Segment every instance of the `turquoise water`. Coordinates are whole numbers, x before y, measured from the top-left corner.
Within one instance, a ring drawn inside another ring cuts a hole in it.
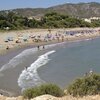
[[[100,38],[97,39],[87,40],[86,40],[78,42],[68,43],[62,44],[62,46],[55,48],[55,53],[49,56],[50,60],[51,59],[47,64],[42,67],[39,68],[38,71],[40,78],[45,81],[51,83],[55,83],[63,88],[64,88],[74,80],[74,79],[84,76],[85,73],[90,71],[91,68],[95,73],[100,73]]]

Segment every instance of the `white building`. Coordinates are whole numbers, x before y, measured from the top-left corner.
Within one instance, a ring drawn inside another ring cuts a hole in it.
[[[91,23],[92,20],[99,20],[100,18],[100,17],[93,17],[89,18],[85,18],[84,21]]]

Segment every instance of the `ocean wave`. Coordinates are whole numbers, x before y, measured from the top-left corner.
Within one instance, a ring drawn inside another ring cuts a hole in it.
[[[25,50],[10,60],[7,64],[3,65],[0,69],[0,73],[1,72],[7,69],[16,67],[18,64],[22,63],[24,59],[22,59],[27,57],[27,56],[32,54],[36,52],[38,50],[36,48],[33,48]]]
[[[50,59],[48,57],[49,55],[55,52],[55,50],[51,50],[53,51],[50,51],[40,56],[39,57],[35,62],[30,65],[30,67],[27,67],[29,68],[23,70],[18,79],[18,84],[20,88],[21,86],[22,90],[38,85],[40,85],[42,83],[43,83],[45,82],[41,79],[40,78],[37,72],[37,69],[42,66],[46,64],[47,64]]]
[[[29,55],[31,55],[38,51],[36,46],[35,48],[31,48],[23,51],[19,54],[11,59],[8,63],[4,65],[0,68],[0,72],[5,71],[7,69],[11,68],[15,68],[18,64],[23,63],[23,61],[24,59],[22,58],[25,58]],[[61,44],[66,42],[61,42],[63,43],[58,43],[47,45],[46,44],[45,49],[51,48]],[[41,47],[40,50],[42,50]]]

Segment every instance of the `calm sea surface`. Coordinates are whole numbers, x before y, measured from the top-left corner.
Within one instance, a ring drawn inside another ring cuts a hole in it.
[[[96,73],[100,73],[100,38],[96,39],[95,39],[83,41],[71,43],[62,44],[62,46],[55,48],[56,52],[51,55],[50,54],[50,59],[51,59],[47,64],[42,67],[39,68],[38,71],[40,78],[46,81],[47,82],[55,83],[62,87],[65,87],[73,81],[73,80],[82,76],[84,76],[85,73],[90,71],[91,69]]]

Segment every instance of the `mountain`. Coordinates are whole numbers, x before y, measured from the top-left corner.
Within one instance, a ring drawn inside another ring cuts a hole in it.
[[[72,4],[66,4],[53,7],[52,7],[48,9],[52,9],[54,11],[59,12],[65,14],[66,14],[77,17],[81,17],[81,18],[85,17],[86,18],[94,16],[92,17],[96,16],[94,17],[100,17],[100,3],[90,2],[92,3],[86,3]]]
[[[32,16],[40,17],[49,12],[58,12],[58,13],[70,15],[76,17],[85,18],[96,17],[100,17],[100,3],[92,2],[88,3],[83,3],[73,4],[69,3],[61,5],[59,5],[47,8],[34,8],[36,9],[32,8],[25,8],[15,9],[11,11],[21,14],[19,15],[21,15],[29,17]],[[4,11],[0,11],[0,13],[2,12],[6,12]],[[10,11],[9,9],[8,11]]]

